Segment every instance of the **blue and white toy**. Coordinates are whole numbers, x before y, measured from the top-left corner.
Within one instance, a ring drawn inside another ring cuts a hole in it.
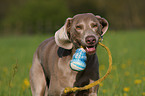
[[[86,52],[83,48],[78,48],[73,56],[72,60],[70,62],[70,68],[75,71],[83,71],[86,67],[86,63],[85,63],[87,59]]]

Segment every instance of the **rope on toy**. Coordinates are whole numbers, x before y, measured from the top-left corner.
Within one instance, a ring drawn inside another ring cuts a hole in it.
[[[91,88],[99,84],[105,79],[106,79],[106,78],[109,74],[111,72],[112,66],[112,56],[110,51],[108,47],[107,47],[103,44],[99,42],[98,44],[105,48],[107,50],[109,58],[109,67],[105,75],[101,78],[94,82],[87,85],[83,87],[76,87],[72,88],[68,87],[64,89],[64,93],[73,92],[84,90],[90,89]]]

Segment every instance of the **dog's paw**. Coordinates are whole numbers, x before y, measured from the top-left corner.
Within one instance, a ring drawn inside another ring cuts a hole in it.
[[[97,93],[90,93],[89,96],[97,96]]]

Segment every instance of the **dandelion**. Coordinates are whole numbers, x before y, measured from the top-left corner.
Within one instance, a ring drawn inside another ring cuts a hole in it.
[[[124,73],[126,75],[124,76],[129,76],[130,75],[130,71],[129,73],[128,71]]]
[[[9,83],[9,87],[11,88],[15,86],[14,85],[11,81],[11,83]]]
[[[30,84],[27,78],[25,78],[24,81],[25,86],[28,88],[30,85]]]
[[[29,88],[30,84],[27,78],[25,78],[23,82],[22,89],[24,90]]]
[[[135,77],[139,77],[139,74],[135,74]]]
[[[121,68],[124,69],[126,68],[126,64],[121,64]]]
[[[145,96],[145,92],[144,93],[143,91],[142,96]]]
[[[98,85],[102,87],[103,85],[103,83],[101,83]]]
[[[128,87],[126,87],[124,88],[123,89],[124,92],[129,92],[130,90],[130,88]]]
[[[143,81],[145,81],[145,77],[143,77]]]
[[[131,59],[128,59],[127,64],[130,65],[131,65],[132,62]]]
[[[104,88],[102,92],[105,93],[108,91],[105,89]]]
[[[135,82],[133,83],[137,84],[141,84],[142,82],[143,81],[138,79],[133,81]]]
[[[9,68],[5,67],[3,68],[3,72],[7,74],[8,73],[8,69]]]
[[[127,93],[124,93],[123,96],[127,96]]]

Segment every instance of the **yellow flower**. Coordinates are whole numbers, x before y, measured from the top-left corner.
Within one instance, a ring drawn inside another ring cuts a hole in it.
[[[141,84],[142,82],[143,81],[138,79],[133,81],[135,82],[133,83],[137,84]]]
[[[128,59],[127,64],[130,65],[131,65],[132,62],[131,59]]]
[[[105,93],[108,91],[105,89],[104,88],[102,92]]]
[[[14,85],[11,81],[9,84],[9,88],[10,86],[11,88],[15,86]]]
[[[145,81],[145,77],[143,77],[143,81]]]
[[[126,64],[121,64],[121,68],[124,69],[126,68]]]
[[[129,92],[130,90],[130,88],[128,87],[126,87],[122,90],[125,92]]]
[[[103,83],[101,83],[98,85],[102,87],[103,85]]]
[[[25,91],[25,89],[28,89],[30,85],[30,84],[27,78],[25,78],[23,82],[22,87],[23,91]]]
[[[124,93],[123,96],[127,96],[127,93]]]
[[[139,77],[139,74],[135,74],[135,77]]]
[[[6,67],[3,68],[4,73],[8,73],[8,68]]]
[[[144,93],[143,91],[142,96],[145,96],[145,92]]]
[[[23,91],[25,91],[26,88],[24,84],[22,86]]]
[[[130,75],[130,71],[129,73],[128,71],[124,73],[126,75],[124,76],[129,76]]]
[[[24,79],[24,84],[26,87],[27,89],[30,85],[30,84],[27,78]]]

